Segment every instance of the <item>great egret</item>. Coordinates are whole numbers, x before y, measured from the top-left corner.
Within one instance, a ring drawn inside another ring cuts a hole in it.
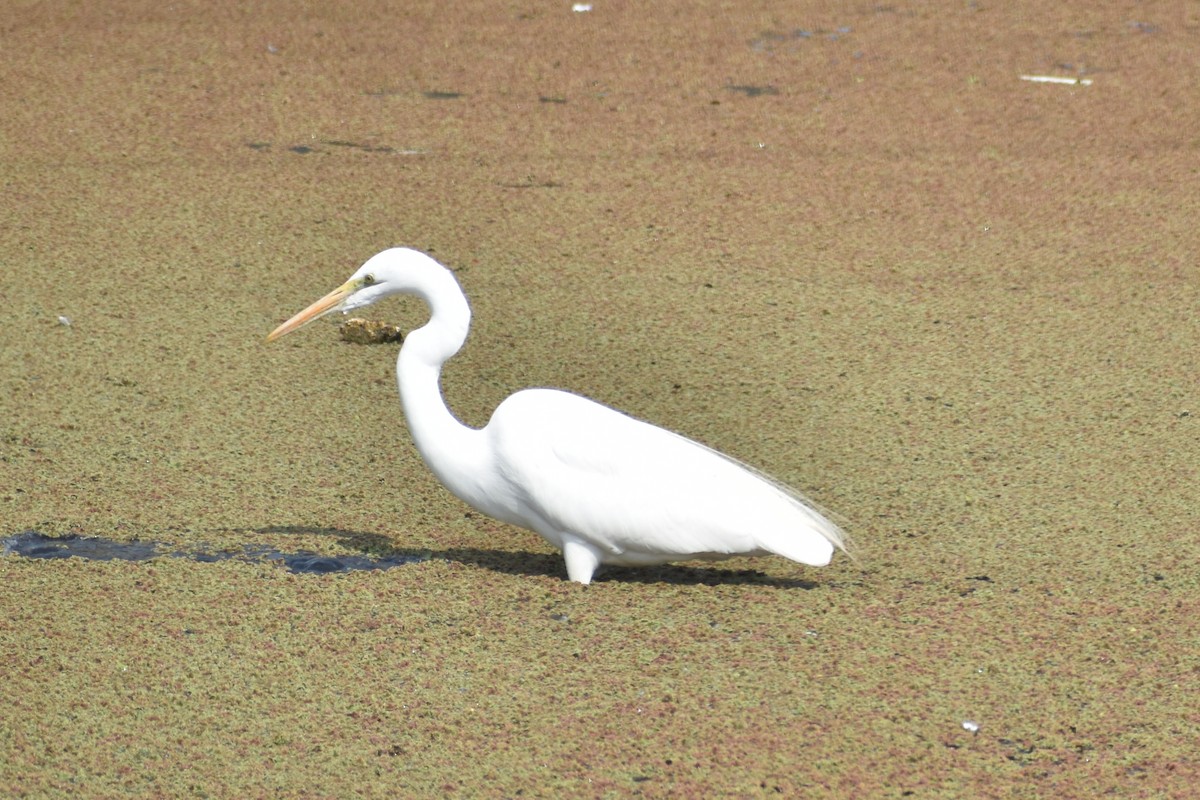
[[[566,391],[542,388],[521,390],[502,401],[482,430],[463,425],[447,408],[439,386],[441,367],[464,346],[471,316],[466,297],[452,272],[427,255],[408,248],[392,248],[373,256],[342,285],[274,329],[266,339],[272,341],[332,311],[348,312],[397,293],[415,295],[429,304],[430,322],[409,334],[397,358],[397,382],[408,428],[425,463],[451,492],[481,513],[536,532],[563,552],[568,578],[587,585],[600,564],[639,566],[686,560],[776,554],[814,567],[829,564],[835,548],[845,550],[842,532],[795,491],[747,465],[696,442]]]

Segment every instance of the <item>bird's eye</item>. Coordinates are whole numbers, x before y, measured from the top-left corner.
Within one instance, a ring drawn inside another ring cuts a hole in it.
[[[376,281],[375,276],[369,273],[364,275],[362,279],[362,286],[369,286],[373,285]]]

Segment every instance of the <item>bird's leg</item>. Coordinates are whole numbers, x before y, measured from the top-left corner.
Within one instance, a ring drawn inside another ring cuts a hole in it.
[[[565,559],[568,578],[573,581],[585,584],[589,584],[595,571],[600,563],[600,554],[593,546],[571,536],[563,536],[563,554]]]

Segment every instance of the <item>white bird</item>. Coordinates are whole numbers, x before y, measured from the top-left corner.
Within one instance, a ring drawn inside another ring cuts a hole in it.
[[[471,309],[453,273],[427,255],[411,249],[394,247],[372,257],[338,288],[283,323],[266,337],[270,342],[332,311],[348,312],[394,294],[413,294],[429,304],[430,321],[407,336],[397,359],[397,382],[407,425],[424,462],[451,492],[475,509],[496,519],[534,531],[563,552],[569,579],[587,585],[600,564],[639,566],[679,561],[776,554],[807,565],[825,566],[836,549],[845,550],[843,533],[799,493],[751,467],[692,440],[566,391],[543,388],[521,390],[501,402],[483,429],[466,427],[447,408],[439,384],[442,365],[462,348],[468,334]]]

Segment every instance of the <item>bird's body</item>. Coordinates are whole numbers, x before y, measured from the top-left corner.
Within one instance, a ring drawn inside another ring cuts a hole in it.
[[[817,567],[829,563],[835,549],[844,549],[841,531],[793,490],[731,458],[691,440],[572,393],[551,389],[525,389],[503,400],[482,430],[463,426],[446,407],[439,384],[441,366],[465,343],[471,317],[467,301],[452,273],[431,258],[414,250],[395,248],[374,256],[344,285],[279,327],[269,338],[279,337],[330,311],[355,309],[395,292],[420,296],[431,308],[430,322],[407,336],[397,361],[397,380],[408,427],[423,459],[448,490],[476,509],[499,520],[532,530],[563,551],[570,580],[588,583],[599,564],[642,566],[676,561],[776,554]]]

